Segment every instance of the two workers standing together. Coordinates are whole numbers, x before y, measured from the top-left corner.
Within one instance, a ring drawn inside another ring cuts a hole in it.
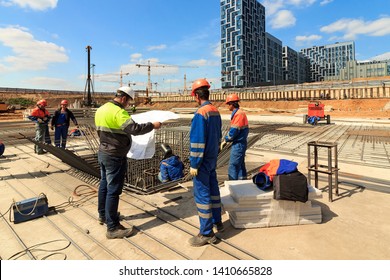
[[[71,119],[76,127],[78,127],[77,121],[73,113],[67,108],[68,104],[68,100],[62,100],[60,104],[60,108],[55,111],[53,118],[46,108],[48,105],[47,100],[43,99],[37,102],[35,107],[28,118],[32,121],[36,123],[36,130],[35,141],[42,143],[51,144],[51,140],[49,132],[49,123],[52,130],[53,130],[55,126],[54,138],[54,142],[56,147],[66,148],[66,144],[70,122]],[[42,154],[46,153],[43,148],[38,145],[35,145],[35,153]]]

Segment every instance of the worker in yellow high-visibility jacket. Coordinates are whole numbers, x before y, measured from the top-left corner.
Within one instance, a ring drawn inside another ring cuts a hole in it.
[[[101,173],[101,179],[98,194],[98,201],[99,223],[107,223],[107,231],[106,236],[108,239],[129,237],[133,232],[133,228],[125,228],[120,224],[118,214],[119,196],[122,192],[127,166],[127,154],[131,147],[132,142],[131,135],[139,135],[146,134],[154,129],[158,129],[162,126],[160,122],[150,122],[141,124],[135,123],[125,109],[135,97],[135,92],[129,87],[125,86],[118,89],[114,99],[101,106],[96,112],[95,117],[95,123],[100,141],[98,157]]]

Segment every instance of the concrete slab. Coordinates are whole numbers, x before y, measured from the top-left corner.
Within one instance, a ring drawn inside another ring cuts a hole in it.
[[[96,260],[149,260],[153,259],[170,260],[188,259],[197,260],[205,259],[212,260],[252,259],[254,258],[227,245],[226,241],[255,255],[257,259],[276,260],[390,260],[390,194],[382,191],[373,191],[367,186],[378,184],[378,180],[389,181],[388,169],[344,163],[339,163],[340,171],[350,175],[340,177],[340,195],[332,202],[327,201],[327,180],[320,180],[319,187],[324,197],[312,201],[312,207],[321,207],[322,219],[321,224],[296,225],[277,227],[237,229],[230,224],[228,214],[224,213],[222,217],[226,230],[218,234],[220,242],[214,246],[209,245],[198,248],[188,246],[188,239],[193,235],[198,233],[199,222],[193,198],[191,181],[169,192],[147,195],[137,195],[127,192],[122,193],[119,209],[124,218],[122,222],[126,226],[133,225],[137,227],[136,234],[126,240],[107,240],[105,236],[106,228],[97,223],[97,206],[96,185],[91,185],[73,176],[67,171],[70,167],[48,154],[40,156],[33,154],[32,144],[12,146],[7,146],[4,157],[0,157],[0,211],[2,215],[0,225],[0,258],[7,259],[19,253],[17,259],[31,259],[30,253],[36,258],[79,260],[91,259]],[[46,217],[19,224],[14,224],[8,220],[9,214],[8,210],[12,202],[38,195],[41,191],[48,195],[49,206],[56,206],[57,211]],[[248,150],[246,160],[248,169],[269,161],[274,158],[285,158],[298,162],[299,170],[306,175],[307,157],[294,155],[284,155],[280,151],[262,152]],[[218,176],[226,176],[226,167],[218,170]],[[221,250],[234,251],[233,256]],[[171,200],[180,196],[180,200]],[[69,147],[73,145],[70,140]]]

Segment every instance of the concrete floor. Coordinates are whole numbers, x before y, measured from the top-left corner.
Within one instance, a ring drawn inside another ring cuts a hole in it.
[[[126,225],[134,224],[137,228],[136,234],[125,240],[107,240],[105,236],[105,227],[97,224],[97,202],[96,185],[89,185],[69,174],[69,167],[53,156],[49,154],[39,156],[33,153],[32,145],[8,146],[4,157],[0,157],[0,212],[4,215],[0,224],[0,255],[2,259],[58,259],[79,260],[91,259],[96,260],[148,260],[152,259],[165,260],[233,260],[237,259],[250,260],[256,259],[271,260],[390,260],[390,194],[362,188],[344,178],[340,179],[340,196],[335,198],[333,202],[328,201],[326,181],[320,180],[320,188],[323,192],[323,197],[314,203],[321,206],[323,219],[321,224],[248,229],[236,229],[231,226],[226,214],[222,215],[226,230],[218,235],[221,241],[214,246],[209,245],[198,248],[190,247],[187,242],[190,237],[198,232],[198,219],[192,195],[192,186],[190,182],[170,191],[147,195],[137,195],[126,192],[122,193],[119,209],[124,219],[122,223]],[[17,201],[38,196],[41,192],[47,195],[50,207],[54,206],[58,210],[45,217],[17,224],[9,221],[9,209],[13,201]],[[340,171],[390,181],[389,173],[390,165],[387,169],[340,163]],[[272,159],[282,157],[276,152],[260,152],[248,149],[246,160],[248,170]],[[307,158],[295,156],[292,160],[298,162],[300,171],[307,175]],[[221,182],[226,177],[226,167],[217,171]],[[78,141],[69,144],[74,146],[75,150],[84,149]],[[373,121],[373,126],[390,126],[390,124]],[[260,121],[267,121],[264,116]],[[362,180],[359,185],[365,185]]]

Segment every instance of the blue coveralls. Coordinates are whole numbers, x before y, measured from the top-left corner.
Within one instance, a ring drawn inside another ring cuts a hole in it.
[[[231,117],[230,129],[228,133],[224,139],[227,142],[232,142],[228,172],[229,180],[242,180],[247,178],[247,173],[245,163],[245,154],[247,147],[247,139],[249,131],[247,115],[240,109],[238,108],[233,110]]]
[[[160,164],[160,171],[158,175],[159,180],[164,183],[165,182],[177,180],[183,177],[184,177],[183,168],[184,170],[184,165],[180,160],[178,156],[174,155],[170,157],[162,160]]]
[[[57,147],[66,148],[67,139],[68,131],[71,119],[76,126],[78,125],[78,124],[76,119],[73,114],[70,110],[66,108],[65,111],[62,111],[61,108],[57,110],[56,110],[54,114],[54,116],[52,120],[51,125],[55,127],[55,135],[54,140],[55,144]]]
[[[198,170],[198,175],[193,178],[194,196],[200,222],[200,234],[205,235],[210,235],[213,231],[213,224],[221,222],[221,201],[216,172],[216,167],[219,147],[222,135],[221,130],[222,123],[220,114],[216,107],[212,105],[209,101],[205,101],[195,113],[192,121],[190,135],[190,167]]]

